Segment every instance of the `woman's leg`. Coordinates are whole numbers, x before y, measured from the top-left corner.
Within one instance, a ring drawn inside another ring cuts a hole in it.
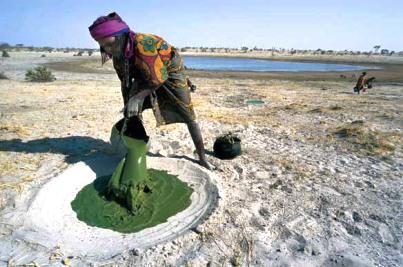
[[[205,154],[205,150],[203,142],[203,140],[199,125],[196,121],[186,123],[196,149],[197,153],[199,157],[199,164],[208,169],[212,169],[210,165],[207,161]]]

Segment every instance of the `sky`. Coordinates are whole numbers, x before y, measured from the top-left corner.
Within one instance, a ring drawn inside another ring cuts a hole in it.
[[[379,45],[383,48],[396,51],[403,51],[403,15],[403,0],[349,0],[241,0],[216,0],[186,1],[172,0],[166,1],[145,0],[141,1],[103,0],[69,0],[65,1],[45,0],[0,0],[1,11],[0,22],[0,42],[38,46],[91,48],[98,48],[97,43],[89,36],[88,27],[98,17],[116,11],[134,31],[159,35],[171,44],[178,47],[193,46],[238,48],[242,46],[263,48],[310,49],[353,50],[368,51],[373,50],[373,45]]]

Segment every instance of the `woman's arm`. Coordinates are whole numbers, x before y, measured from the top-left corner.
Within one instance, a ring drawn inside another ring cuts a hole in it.
[[[129,99],[129,90],[126,88],[125,83],[124,81],[121,81],[121,90],[124,106],[126,105]]]
[[[115,58],[113,58],[113,66],[119,79],[121,83],[121,92],[123,100],[124,106],[126,105],[130,97],[130,92],[131,90],[125,85],[124,68],[123,64],[125,64],[121,61],[119,61]]]
[[[142,108],[143,104],[145,98],[150,95],[158,89],[162,84],[152,85],[143,86],[136,84],[137,90],[132,87],[133,90],[130,95],[131,95],[128,101],[125,105],[124,113],[125,117],[130,117],[137,116],[142,112]]]

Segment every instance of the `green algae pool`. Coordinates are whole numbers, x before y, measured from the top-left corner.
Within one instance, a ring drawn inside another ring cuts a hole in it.
[[[132,233],[166,222],[168,218],[187,208],[191,203],[190,197],[193,191],[186,183],[180,180],[176,176],[168,174],[166,171],[161,171],[153,169],[149,169],[148,174],[151,185],[151,191],[144,195],[143,206],[134,214],[123,205],[107,197],[108,185],[111,176],[105,176],[97,178],[94,182],[86,186],[77,194],[75,199],[71,203],[72,208],[76,213],[78,219],[91,226],[109,229],[123,233]]]

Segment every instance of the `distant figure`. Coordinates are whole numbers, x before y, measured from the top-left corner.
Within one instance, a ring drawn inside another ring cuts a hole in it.
[[[365,87],[363,91],[365,92],[367,87],[369,89],[373,88],[373,82],[374,82],[376,78],[374,77],[370,77],[372,78],[367,79],[365,84],[366,88]]]
[[[357,94],[360,94],[360,91],[364,89],[364,85],[366,84],[366,79],[367,81],[366,74],[368,73],[364,72],[359,76],[359,77],[356,84],[355,89],[354,87],[354,92],[357,92]]]

